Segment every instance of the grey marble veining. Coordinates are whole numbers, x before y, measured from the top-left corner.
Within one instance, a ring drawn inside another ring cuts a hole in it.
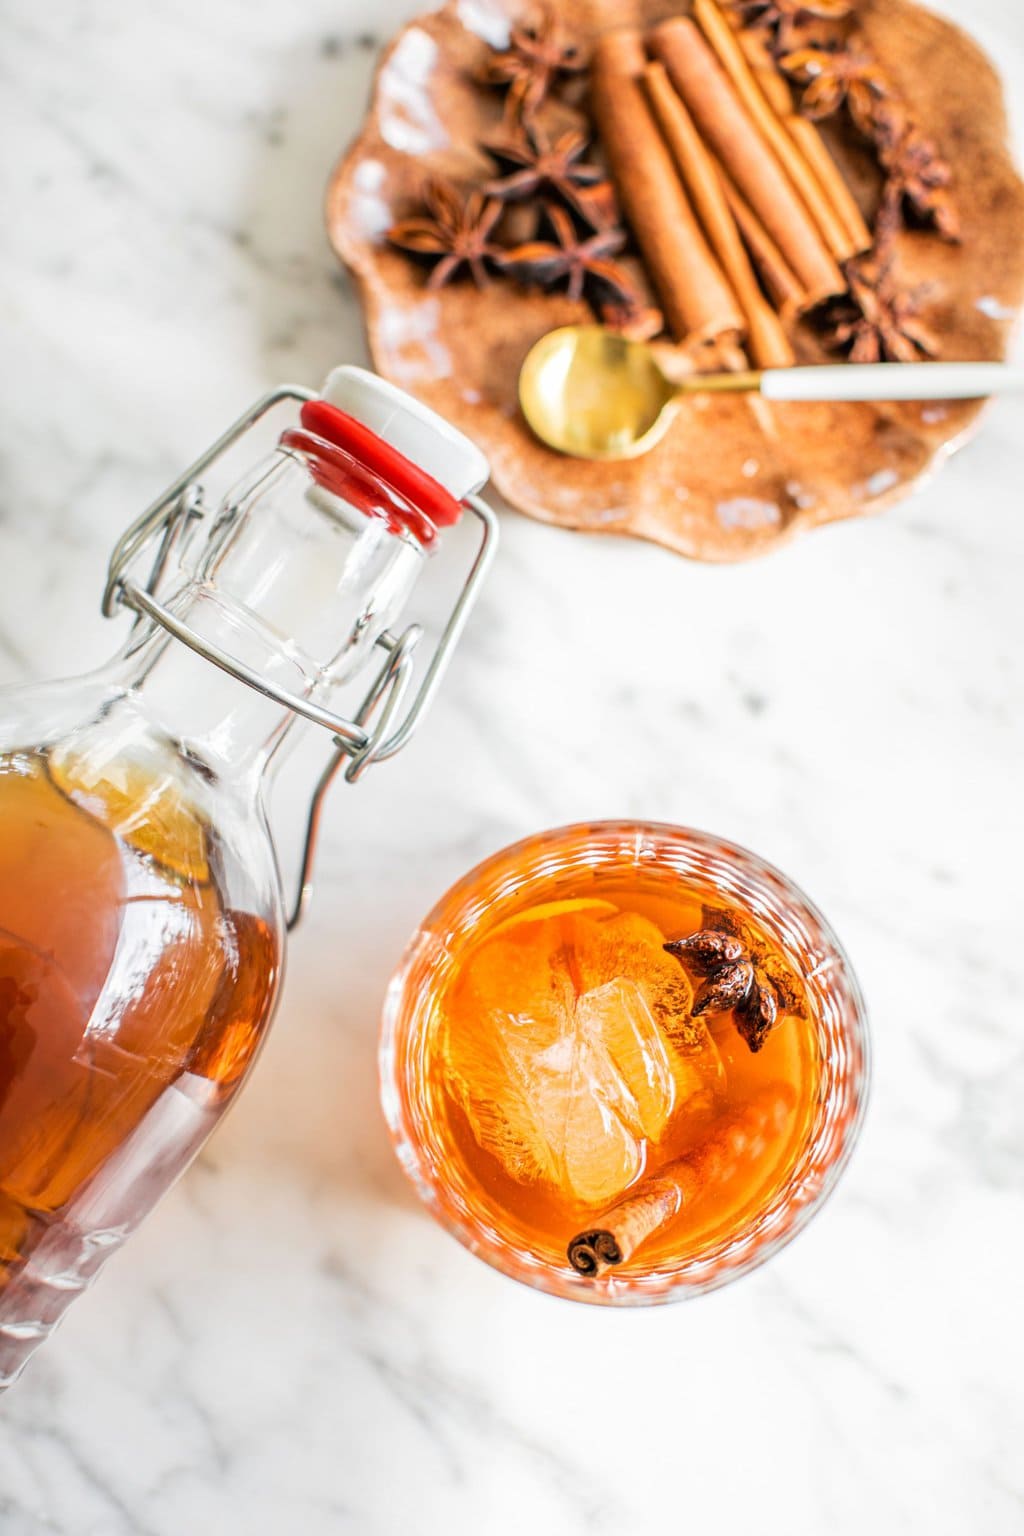
[[[428,727],[409,753],[330,804],[315,911],[292,948],[286,999],[256,1077],[208,1150],[0,1406],[1,1536],[176,1536],[181,1530],[319,1535],[699,1530],[787,1536],[936,1533],[1014,1536],[1024,1528],[1024,1361],[1018,1308],[1024,1225],[1024,1041],[1020,955],[1024,685],[1020,407],[1007,401],[922,494],[880,519],[826,530],[762,563],[712,571],[640,545],[578,538],[507,516],[501,562]],[[875,1023],[876,1085],[862,1144],[836,1196],[798,1241],[756,1276],[692,1305],[630,1316],[559,1305],[494,1276],[423,1217],[395,1162],[376,1106],[375,1043],[380,996],[409,930],[447,884],[491,849],[545,824],[616,813],[690,822],[745,842],[788,870],[827,911],[859,970]],[[328,169],[359,120],[376,49],[413,6],[390,0],[304,0],[298,5],[4,0],[0,8],[0,339],[0,570],[0,679],[28,679],[100,660],[118,637],[97,615],[104,562],[116,534],[238,409],[276,379],[316,383],[335,361],[363,359],[358,307],[322,236],[321,200]],[[1003,64],[1019,126],[1024,108],[1024,26],[1015,0],[946,1]]]

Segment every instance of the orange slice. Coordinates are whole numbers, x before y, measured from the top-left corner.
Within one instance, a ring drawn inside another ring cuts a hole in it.
[[[612,902],[597,898],[573,898],[541,903],[514,914],[497,925],[488,936],[492,938],[522,924],[542,921],[552,918],[585,912],[595,916],[607,916],[615,914],[618,909]]]
[[[210,881],[207,824],[187,801],[182,785],[170,771],[153,773],[124,758],[108,760],[95,753],[51,750],[47,762],[52,783],[68,798],[101,821],[122,843],[151,858],[174,876],[198,885]]]

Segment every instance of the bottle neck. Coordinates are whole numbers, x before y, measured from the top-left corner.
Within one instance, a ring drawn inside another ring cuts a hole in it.
[[[259,777],[284,744],[298,733],[296,727],[307,724],[293,712],[228,673],[196,651],[160,630],[129,658],[129,685],[141,698],[146,715],[192,759],[222,779]],[[245,646],[241,645],[238,617],[220,594],[191,587],[167,605],[177,619],[213,647],[243,661],[260,676],[302,698],[321,700],[328,690],[323,679],[307,671],[298,657],[290,656],[279,639],[249,624],[244,627]]]
[[[354,704],[367,685],[345,694],[344,685],[376,667],[373,649],[380,635],[398,620],[423,562],[423,546],[410,534],[313,482],[301,458],[280,453],[217,515],[197,559],[187,566],[173,591],[161,599],[176,620],[211,649],[225,654],[281,693],[332,708]],[[159,628],[134,651],[129,647],[132,686],[141,694],[147,714],[192,757],[223,778],[259,774],[292,735],[300,717]]]

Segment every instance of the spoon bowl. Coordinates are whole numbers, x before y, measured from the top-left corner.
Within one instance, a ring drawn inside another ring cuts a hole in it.
[[[519,399],[523,414],[535,435],[561,453],[592,459],[623,459],[647,452],[666,432],[679,391],[664,375],[650,348],[596,324],[562,327],[543,336],[528,352],[519,376]]]

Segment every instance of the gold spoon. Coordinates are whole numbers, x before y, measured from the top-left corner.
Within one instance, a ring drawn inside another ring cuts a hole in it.
[[[976,398],[996,393],[1024,391],[1024,369],[997,363],[847,364],[691,375],[674,383],[663,373],[650,346],[595,324],[562,327],[546,334],[531,348],[522,365],[518,385],[520,405],[530,427],[541,440],[562,453],[589,459],[627,459],[646,453],[662,438],[679,403],[688,395],[715,393],[759,393],[767,399],[843,401]]]

